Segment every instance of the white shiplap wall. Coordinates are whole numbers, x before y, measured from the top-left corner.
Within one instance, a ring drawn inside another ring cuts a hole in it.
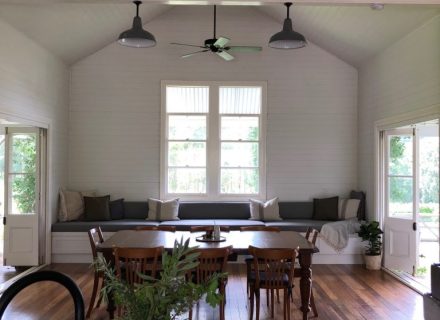
[[[7,115],[49,125],[48,137],[49,184],[49,197],[52,221],[56,221],[56,213],[59,187],[67,185],[67,139],[69,80],[69,69],[60,60],[24,35],[7,24],[0,20],[0,37],[3,43],[0,53],[0,114]]]
[[[359,70],[359,152],[358,156],[359,162],[359,188],[367,191],[367,210],[372,219],[375,213],[373,209],[374,179],[374,123],[379,120],[404,114],[431,107],[440,104],[440,16],[437,16],[402,39],[395,43],[366,63]]]
[[[112,44],[72,66],[69,132],[69,187],[77,189],[95,189],[100,193],[135,201],[159,196],[160,106],[160,80],[233,80],[268,81],[267,176],[267,197],[279,196],[283,200],[307,200],[315,196],[344,195],[357,186],[357,70],[349,65],[311,43],[305,49],[289,51],[268,49],[267,42],[270,36],[281,29],[281,21],[275,21],[253,8],[239,7],[218,7],[218,34],[232,38],[231,45],[260,45],[264,48],[262,53],[237,53],[234,62],[224,62],[215,55],[207,53],[187,59],[179,59],[180,55],[197,49],[173,46],[169,42],[201,43],[212,34],[212,8],[180,6],[172,9],[145,26],[158,38],[158,46],[150,49],[134,49]]]

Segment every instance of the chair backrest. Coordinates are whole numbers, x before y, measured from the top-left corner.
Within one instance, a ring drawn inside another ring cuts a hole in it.
[[[201,283],[206,281],[215,273],[223,273],[226,271],[226,267],[229,254],[232,252],[232,246],[221,248],[213,248],[197,249],[194,251],[199,253],[198,260],[199,263],[196,269],[196,283]]]
[[[156,273],[160,268],[158,263],[163,251],[163,247],[145,248],[125,248],[117,247],[113,249],[115,260],[116,274],[120,279],[124,280],[129,284],[140,283],[144,282],[138,273],[145,274],[154,278],[156,277]]]
[[[2,293],[0,300],[0,318],[1,320],[6,309],[11,300],[22,290],[28,286],[40,281],[51,281],[59,283],[67,289],[72,297],[73,298],[75,314],[74,319],[77,320],[85,320],[84,301],[83,296],[75,281],[65,274],[51,270],[43,270],[41,271],[37,271],[24,276],[13,283]],[[44,291],[39,294],[45,294]]]
[[[252,255],[254,259],[253,262],[253,267],[255,271],[255,284],[256,288],[262,287],[263,288],[281,288],[286,287],[286,283],[291,286],[293,277],[293,272],[294,272],[291,261],[294,261],[298,254],[297,249],[282,249],[260,248],[249,246],[249,251]]]
[[[243,226],[245,227],[240,227],[240,231],[244,232],[245,231],[259,231],[276,232],[280,232],[280,230],[278,227],[266,226]]]
[[[309,227],[307,230],[305,238],[314,245],[316,244],[316,240],[319,233],[317,230]]]
[[[99,226],[89,230],[88,233],[90,243],[92,251],[93,258],[96,259],[97,257],[97,251],[96,249],[97,245],[98,245],[104,242],[103,234],[101,229]]]
[[[214,226],[191,226],[190,228],[190,232],[201,232],[212,231],[214,230]],[[229,226],[220,226],[220,231],[223,232],[229,232],[230,230]]]

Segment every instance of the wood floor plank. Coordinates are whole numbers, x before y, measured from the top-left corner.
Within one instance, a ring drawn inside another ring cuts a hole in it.
[[[403,320],[423,319],[423,301],[421,296],[382,271],[369,271],[358,265],[314,265],[313,272],[315,300],[319,314],[318,320],[351,320],[380,319]],[[35,284],[25,289],[15,298],[7,309],[3,319],[38,320],[68,320],[73,318],[73,302],[64,289],[56,283],[45,282]],[[229,275],[227,287],[226,319],[239,320],[244,320],[248,319],[249,302],[246,294],[246,265],[232,264],[228,267]],[[93,275],[89,265],[83,264],[55,264],[46,268],[65,273],[74,279],[81,289],[87,306],[92,289]],[[194,308],[194,320],[213,320],[219,318],[218,308],[214,309],[202,302],[198,308]],[[295,278],[294,299],[291,309],[292,320],[302,319],[302,314],[300,310],[299,281]],[[270,319],[270,311],[266,304],[266,296],[262,291],[261,300],[261,320]],[[275,312],[275,319],[283,319],[282,303],[276,303]]]

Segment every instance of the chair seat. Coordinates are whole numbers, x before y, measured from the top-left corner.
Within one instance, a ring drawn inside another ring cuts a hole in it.
[[[261,285],[264,285],[266,281],[267,274],[264,272],[260,272],[260,287],[263,288]],[[282,281],[283,283],[283,287],[288,287],[289,285],[289,278],[287,274],[284,274],[283,277]],[[251,271],[249,275],[249,280],[251,283],[255,283],[256,279],[256,275],[255,271]],[[268,280],[270,280],[269,278]]]

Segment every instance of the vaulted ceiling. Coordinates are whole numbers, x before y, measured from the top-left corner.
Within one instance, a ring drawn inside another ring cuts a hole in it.
[[[92,3],[84,1],[37,1],[17,0],[15,1],[0,1],[0,19],[8,23],[58,56],[68,64],[72,64],[113,42],[122,31],[129,28],[134,14],[134,6],[128,1],[96,1]],[[294,6],[291,14],[293,18],[294,28],[305,35],[307,39],[352,65],[356,66],[407,34],[433,17],[440,14],[440,5],[386,5],[384,10],[379,11],[373,10],[366,4],[347,5],[313,4],[298,3]],[[154,1],[150,4],[145,0],[140,13],[145,24],[154,19],[158,19],[174,6]],[[250,7],[249,10],[259,10],[267,15],[268,19],[276,19],[280,24],[280,29],[286,14],[285,8],[279,3],[266,3],[261,6]],[[212,10],[208,5],[205,12],[210,15]],[[240,28],[240,21],[237,21],[237,28]]]

